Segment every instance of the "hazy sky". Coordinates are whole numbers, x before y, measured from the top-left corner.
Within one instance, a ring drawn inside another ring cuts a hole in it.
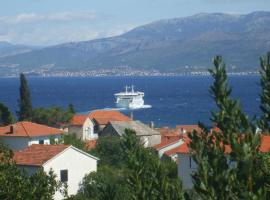
[[[86,40],[117,35],[127,31],[139,25],[142,25],[159,19],[181,17],[188,16],[203,12],[211,13],[216,12],[243,14],[261,10],[270,11],[270,0],[0,0],[0,41],[8,41],[14,43],[37,45],[51,45],[66,42]]]

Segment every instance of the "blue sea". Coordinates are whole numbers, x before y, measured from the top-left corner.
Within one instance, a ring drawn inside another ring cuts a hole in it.
[[[151,105],[151,108],[140,109],[136,110],[120,110],[125,114],[129,115],[132,111],[135,119],[140,120],[145,123],[154,122],[156,126],[168,126],[173,127],[178,124],[195,124],[200,121],[210,125],[210,111],[215,109],[215,104],[209,92],[209,88],[213,80],[210,76],[180,76],[178,77],[87,77],[83,78],[79,77],[63,77],[59,78],[53,77],[48,78],[34,77],[29,77],[28,81],[31,92],[32,102],[35,107],[41,106],[45,107],[50,106],[59,106],[66,107],[70,102],[74,105],[77,112],[81,113],[97,109],[115,109],[115,104],[114,93],[123,91],[125,85],[134,85],[136,90],[145,92],[145,104]],[[233,89],[232,96],[240,100],[242,108],[250,117],[261,114],[259,107],[260,101],[259,97],[261,90],[259,83],[259,76],[255,75],[243,76],[233,75],[229,77],[229,82]],[[3,102],[15,113],[17,109],[17,101],[19,93],[19,78],[0,78],[0,101]]]

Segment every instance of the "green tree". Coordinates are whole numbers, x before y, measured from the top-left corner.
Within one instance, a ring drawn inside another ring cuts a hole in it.
[[[125,158],[126,166],[128,170],[127,177],[127,183],[130,189],[131,199],[146,199],[150,200],[163,199],[161,200],[169,199],[183,199],[183,194],[181,185],[178,176],[174,177],[169,177],[169,173],[164,167],[167,165],[163,165],[161,161],[155,151],[151,149],[144,148],[143,144],[141,144],[134,131],[130,130],[126,130],[126,134],[123,138],[122,144],[125,154]]]
[[[220,132],[214,132],[210,134],[208,130],[202,125],[201,126],[204,130],[201,134],[194,132],[188,136],[191,138],[190,149],[192,157],[197,165],[197,171],[193,173],[194,189],[201,199],[259,199],[266,199],[267,191],[265,184],[264,173],[260,170],[261,162],[259,155],[258,148],[260,144],[260,135],[256,134],[256,126],[251,123],[242,111],[240,107],[239,101],[235,100],[230,97],[231,89],[228,85],[225,65],[221,57],[218,56],[214,58],[214,69],[209,71],[214,79],[214,83],[211,87],[211,93],[216,103],[217,111],[212,112],[212,121],[220,130]]]
[[[261,103],[260,107],[262,111],[263,114],[262,114],[260,126],[264,132],[268,132],[269,134],[270,128],[270,52],[268,52],[264,57],[263,55],[260,59],[260,63],[261,69],[260,71],[261,77],[260,83],[262,88],[261,98],[260,96],[261,102]]]
[[[68,106],[68,112],[74,114],[76,113],[75,109],[73,105],[73,104],[70,103]]]
[[[27,120],[31,120],[32,116],[32,105],[30,91],[27,80],[24,74],[22,72],[20,75],[20,86],[19,90],[20,94],[20,97],[18,101],[19,105],[18,117],[20,121]]]
[[[33,109],[31,121],[37,123],[43,124],[54,127],[59,127],[60,125],[68,123],[74,114],[68,109],[66,109],[66,110],[60,107],[55,107],[45,108],[39,107],[41,108],[37,108]]]
[[[5,126],[13,123],[14,121],[13,115],[12,114],[8,108],[9,107],[7,107],[2,103],[0,101],[0,126]]]
[[[23,169],[19,169],[13,161],[13,155],[11,150],[7,148],[7,146],[0,142],[0,183],[1,181],[0,188],[0,199],[11,200],[23,200],[27,199],[38,200],[52,200],[54,195],[56,191],[62,189],[62,184],[58,181],[55,180],[55,174],[51,171],[47,175],[42,169],[32,175],[27,174]]]
[[[77,148],[85,151],[86,150],[85,147],[86,144],[85,143],[82,139],[78,138],[77,138],[75,134],[67,134],[69,135],[65,135],[64,134],[63,139],[64,144],[71,145]]]
[[[104,200],[112,200],[129,199],[129,192],[127,187],[125,184],[125,177],[123,172],[119,169],[114,168],[107,166],[100,166],[97,171],[97,172],[90,173],[89,175],[85,177],[82,183],[82,186],[79,191],[76,199],[83,199]]]
[[[91,173],[85,177],[78,194],[72,199],[81,200],[88,199],[105,200],[109,199],[113,200],[128,199],[146,199],[150,200],[181,199],[183,198],[183,194],[180,182],[177,175],[175,176],[176,164],[167,160],[162,162],[155,151],[149,148],[145,148],[133,130],[125,130],[126,134],[122,137],[109,137],[99,138],[97,144],[96,155],[101,155],[100,160],[105,159],[102,164],[100,164],[97,173]]]
[[[124,156],[121,146],[121,141],[120,137],[116,136],[103,136],[105,137],[100,137],[97,141],[95,149],[93,149],[90,153],[100,158],[99,165],[108,165],[114,167],[119,167],[123,165],[124,160],[123,156]]]

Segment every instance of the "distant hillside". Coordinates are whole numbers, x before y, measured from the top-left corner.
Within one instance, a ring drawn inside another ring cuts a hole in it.
[[[157,70],[161,72],[176,72],[176,73],[206,70],[211,64],[211,58],[215,55],[219,54],[224,56],[228,65],[230,71],[245,71],[256,70],[259,65],[259,56],[270,50],[270,12],[255,12],[247,15],[234,15],[217,13],[211,14],[198,14],[190,17],[162,20],[138,27],[124,34],[114,37],[81,42],[63,44],[14,55],[5,56],[0,58],[0,75],[22,72],[39,72],[84,71],[106,69],[111,69],[121,66],[128,66],[132,69],[137,70]]]

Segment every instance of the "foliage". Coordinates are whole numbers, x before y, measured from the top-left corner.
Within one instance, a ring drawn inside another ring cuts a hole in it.
[[[212,121],[220,130],[220,132],[213,132],[209,135],[209,131],[202,125],[203,131],[201,134],[194,132],[188,136],[192,139],[190,146],[192,157],[197,165],[197,171],[193,173],[194,189],[201,199],[265,199],[267,194],[266,183],[264,178],[265,174],[260,168],[261,158],[260,160],[258,149],[260,142],[260,135],[254,133],[257,131],[255,125],[251,123],[242,111],[239,102],[230,97],[231,91],[227,83],[227,77],[225,67],[221,57],[219,56],[214,58],[214,69],[209,71],[214,79],[214,83],[211,87],[211,93],[216,103],[218,110],[212,113]]]
[[[182,199],[182,193],[180,181],[179,181],[177,176],[173,178],[170,178],[162,163],[157,154],[153,150],[144,148],[143,144],[141,144],[134,131],[130,130],[126,130],[126,134],[123,138],[123,142],[122,144],[125,155],[127,169],[129,169],[129,173],[127,175],[127,183],[131,191],[131,199]]]
[[[78,138],[77,138],[75,134],[66,134],[63,136],[63,140],[64,144],[71,145],[79,149],[84,150],[85,150],[85,143],[82,139]]]
[[[96,156],[100,159],[99,164],[100,165],[107,165],[115,167],[120,167],[123,163],[123,154],[121,146],[121,141],[120,137],[114,136],[103,136],[105,137],[100,137],[97,141],[96,147],[90,153]]]
[[[20,74],[20,87],[19,89],[20,93],[20,97],[18,101],[19,105],[19,110],[17,114],[18,114],[19,121],[27,120],[31,120],[32,116],[32,105],[30,91],[27,80],[24,74],[22,74],[24,73]]]
[[[125,184],[125,178],[123,172],[119,169],[106,166],[103,166],[99,167],[97,172],[90,173],[89,175],[85,177],[82,183],[82,186],[80,190],[76,199],[84,199],[84,198],[96,200],[102,200],[100,199],[107,200],[129,199],[129,195],[127,186]]]
[[[2,103],[0,101],[0,126],[5,126],[13,123],[14,122],[14,118],[8,107],[7,107]]]
[[[29,178],[30,184],[32,188],[31,189],[32,195],[32,199],[39,200],[51,200],[56,192],[56,191],[61,190],[63,185],[62,184],[61,182],[56,180],[56,176],[51,169],[48,174],[43,171],[44,170],[39,170],[31,176]],[[66,194],[66,191],[63,191],[64,194]]]
[[[40,107],[42,108],[35,108],[33,111],[32,120],[33,122],[43,124],[54,127],[59,127],[60,125],[68,123],[74,114],[75,113],[72,113],[70,109],[68,109],[66,110],[60,107],[56,107],[44,108]]]
[[[70,113],[75,114],[76,112],[73,104],[70,103],[68,106],[68,110],[66,110]]]
[[[261,57],[260,59],[261,71],[260,69],[261,79],[260,81],[262,89],[261,100],[261,105],[260,107],[263,113],[261,120],[261,127],[264,132],[270,132],[270,52],[268,52],[267,55]]]
[[[43,170],[38,171],[32,175],[27,174],[23,169],[19,169],[12,160],[12,151],[10,150],[4,145],[0,142],[0,153],[1,157],[0,168],[0,199],[11,200],[23,200],[27,199],[38,200],[52,200],[55,192],[61,188],[61,183],[55,180],[55,176],[51,170],[48,175]]]
[[[96,151],[96,155],[102,156],[105,160],[100,166],[97,173],[92,173],[85,177],[80,190],[75,199],[118,199],[147,199],[151,200],[158,199],[182,199],[182,194],[181,185],[178,179],[178,176],[174,176],[176,173],[176,164],[169,160],[161,161],[155,151],[149,148],[145,148],[133,130],[126,130],[126,134],[122,138],[111,136],[98,139]],[[113,159],[108,159],[110,155]],[[172,168],[174,172],[170,172]]]

